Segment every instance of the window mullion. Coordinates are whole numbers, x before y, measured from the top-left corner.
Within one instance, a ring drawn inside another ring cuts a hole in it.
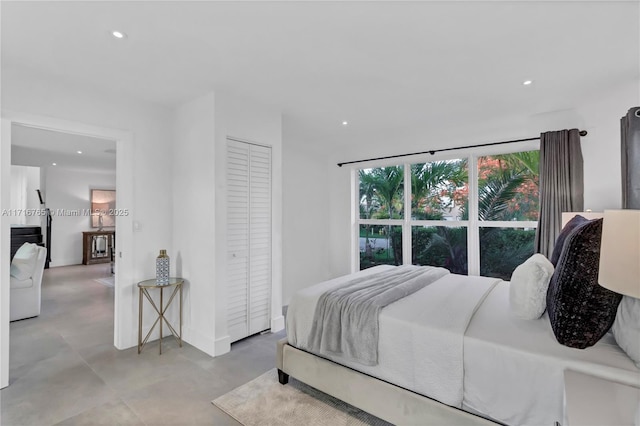
[[[468,180],[469,190],[468,194],[469,214],[469,225],[467,231],[468,255],[468,275],[480,275],[480,245],[479,241],[478,198],[478,159],[475,155],[470,155],[468,161]]]
[[[410,224],[412,211],[411,210],[412,184],[411,175],[411,168],[410,164],[404,163],[404,218],[402,228],[403,265],[408,265],[412,264],[412,241],[411,226]]]
[[[353,168],[351,171],[351,198],[352,202],[351,223],[352,228],[351,249],[352,256],[351,257],[351,273],[357,272],[360,268],[360,243],[359,224],[360,214],[359,212],[360,200],[359,179],[358,170]]]

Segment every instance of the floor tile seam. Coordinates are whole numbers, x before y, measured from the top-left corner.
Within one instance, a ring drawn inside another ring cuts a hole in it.
[[[77,349],[69,344],[66,339],[62,338],[68,343],[72,350],[82,361],[100,381],[119,399],[123,400],[122,396],[118,390],[111,385],[100,375]],[[94,408],[96,407],[91,407]]]
[[[98,378],[106,387],[114,393],[116,399],[121,401],[134,413],[136,417],[140,422],[146,426],[150,426],[145,422],[140,414],[131,406],[127,402],[123,394],[117,389],[105,381],[102,377],[91,365],[76,349],[72,347],[72,350],[81,358],[84,363]],[[87,410],[92,409],[98,406],[92,406],[94,407],[87,408]],[[81,414],[78,413],[74,415]]]
[[[58,424],[71,419],[84,413],[94,409],[110,403],[119,401],[126,405],[134,414],[140,423],[144,424],[145,426],[149,426],[142,419],[126,402],[123,398],[116,394],[116,397],[100,404],[89,407],[77,413],[73,414],[54,423],[50,426],[54,426]]]
[[[71,349],[80,359],[90,370],[101,383],[114,395],[114,398],[104,402],[94,404],[90,404],[90,406],[85,408],[80,411],[75,412],[71,415],[63,419],[59,420],[56,424],[69,419],[85,412],[86,411],[93,409],[112,401],[112,400],[117,399],[122,400],[120,394],[101,377],[75,348],[69,345]],[[65,338],[65,343],[69,344],[66,340]]]
[[[143,417],[135,410],[133,406],[130,405],[124,397],[125,396],[120,397],[119,395],[119,398],[134,414],[139,421],[146,426],[152,426],[143,420]]]

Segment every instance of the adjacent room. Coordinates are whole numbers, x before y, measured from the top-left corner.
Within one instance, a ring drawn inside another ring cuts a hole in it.
[[[108,424],[227,425],[367,424],[372,425],[555,425],[607,424],[640,426],[640,18],[638,1],[431,1],[397,2],[253,1],[35,2],[5,1],[1,7],[0,272],[0,423],[6,425]]]

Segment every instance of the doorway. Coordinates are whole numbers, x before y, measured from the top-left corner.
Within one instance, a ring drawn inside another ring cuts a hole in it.
[[[8,113],[2,116],[0,151],[0,173],[1,181],[0,210],[10,209],[10,184],[11,178],[12,132],[16,125],[34,129],[51,131],[115,141],[116,149],[116,203],[123,207],[133,205],[133,188],[130,184],[133,180],[133,136],[130,132],[98,127],[50,117],[13,113]],[[116,241],[114,254],[117,264],[114,283],[114,310],[113,343],[119,350],[135,345],[134,326],[135,320],[133,315],[134,293],[126,277],[131,277],[133,268],[132,261],[133,219],[129,214],[115,217],[115,223],[119,233]],[[0,276],[2,285],[0,289],[0,388],[9,385],[9,323],[10,291],[9,277],[10,243],[10,225],[11,219],[7,214],[0,217]]]

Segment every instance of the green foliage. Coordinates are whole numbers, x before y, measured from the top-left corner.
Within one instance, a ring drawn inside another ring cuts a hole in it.
[[[454,191],[465,184],[468,179],[467,166],[466,160],[457,160],[455,161],[438,161],[426,163],[413,164],[411,168],[412,188],[412,204],[411,208],[413,218],[420,220],[443,220],[444,212],[451,209],[454,205]]]
[[[481,157],[479,161],[478,196],[478,219],[482,221],[536,220],[538,212],[538,181],[539,155],[538,150],[494,156]],[[453,209],[458,208],[460,220],[468,220],[468,165],[466,160],[450,160],[416,164],[411,165],[411,217],[418,220],[443,220]],[[467,232],[465,228],[439,227],[412,227],[412,264],[443,266],[456,273],[467,274]],[[360,185],[360,218],[395,219],[404,217],[403,190],[404,173],[402,166],[376,168],[359,171]],[[480,228],[481,274],[509,279],[513,269],[533,253],[533,232],[529,230],[494,228]],[[399,226],[362,225],[361,236],[366,239],[366,249],[361,255],[361,268],[384,263],[397,265],[402,263],[402,232]],[[387,235],[389,248],[373,250],[368,241],[375,236]]]
[[[361,225],[360,232],[360,236],[366,238],[365,245],[365,250],[360,252],[360,270],[375,266],[385,264],[398,265],[402,264],[402,234],[401,227],[397,226],[379,225]],[[388,249],[379,247],[374,249],[369,239],[374,237],[387,240],[387,244]]]
[[[412,232],[412,264],[421,265],[440,266],[449,269],[452,273],[467,274],[468,269],[467,260],[467,228],[435,227],[413,227]]]
[[[525,182],[526,178],[521,173],[509,168],[497,170],[479,183],[478,216],[479,220],[489,221],[502,220],[509,220],[509,217],[505,217],[508,210],[510,201],[514,198],[519,187]]]
[[[401,218],[403,215],[403,188],[404,174],[402,166],[392,166],[363,170],[359,170],[361,217],[368,218],[382,219],[391,218]]]
[[[508,167],[518,171],[522,174],[531,179],[539,175],[539,151],[536,150],[532,151],[520,152],[494,156],[494,158],[507,162]]]
[[[514,269],[534,253],[534,245],[535,231],[513,228],[480,228],[480,237],[481,275],[499,278],[509,280]]]

